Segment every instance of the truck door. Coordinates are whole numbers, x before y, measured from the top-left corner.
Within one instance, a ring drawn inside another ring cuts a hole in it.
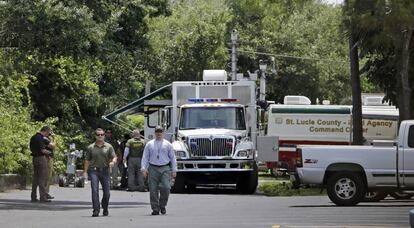
[[[411,125],[407,124],[406,126],[407,130],[403,132],[406,132],[408,131],[408,135],[407,133],[403,136],[406,137],[403,141],[402,145],[399,145],[399,150],[403,150],[403,171],[402,169],[403,181],[404,185],[407,186],[414,187],[414,125]]]

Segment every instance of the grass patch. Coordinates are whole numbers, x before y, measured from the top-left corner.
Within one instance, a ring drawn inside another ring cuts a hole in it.
[[[265,182],[261,184],[260,183],[259,190],[268,196],[307,196],[320,195],[324,195],[326,194],[320,192],[320,188],[308,188],[292,189],[292,184],[288,181],[284,181],[280,182]]]

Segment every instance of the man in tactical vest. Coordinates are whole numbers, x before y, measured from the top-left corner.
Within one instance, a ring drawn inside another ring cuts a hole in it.
[[[125,148],[123,160],[128,162],[128,187],[127,191],[145,191],[144,183],[144,179],[143,175],[141,171],[141,162],[145,145],[144,141],[141,137],[139,129],[135,129],[133,132],[133,138],[128,140]]]

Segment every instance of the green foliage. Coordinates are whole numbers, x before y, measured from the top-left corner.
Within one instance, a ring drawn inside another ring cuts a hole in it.
[[[263,192],[265,195],[270,196],[303,196],[322,195],[320,189],[314,188],[306,188],[292,189],[292,186],[290,182],[265,182],[259,186],[259,190]]]
[[[143,129],[144,127],[144,118],[146,118],[142,115],[129,115],[128,117],[127,115],[127,120],[132,124],[129,124],[135,128]]]
[[[228,33],[226,26],[231,17],[224,2],[220,0],[209,1],[195,0],[178,2],[173,5],[171,16],[154,18],[150,23],[150,30],[147,36],[153,51],[152,61],[148,63],[148,68],[152,74],[156,76],[154,81],[164,83],[176,80],[200,80],[203,69],[225,69],[228,56],[225,46],[224,34]]]
[[[285,95],[295,94],[309,96],[314,103],[316,98],[330,100],[334,103],[338,103],[344,98],[350,96],[350,82],[347,58],[347,42],[341,34],[340,26],[341,20],[341,11],[339,7],[321,4],[317,1],[272,1],[229,1],[236,16],[231,24],[239,30],[240,44],[240,49],[248,52],[241,52],[239,59],[242,71],[250,70],[251,72],[257,70],[259,59],[266,60],[271,68],[271,56],[275,57],[277,74],[272,74],[267,77],[268,84],[268,99],[282,102]],[[259,53],[270,53],[268,56]],[[259,52],[257,55],[251,52]]]
[[[410,30],[413,34],[414,24],[414,2],[404,0],[400,1],[396,0],[392,1],[372,0],[368,1],[354,0],[348,0],[343,8],[344,22],[344,30],[348,30],[352,25],[359,40],[359,47],[361,50],[361,54],[366,60],[362,69],[363,75],[367,76],[368,80],[376,85],[386,93],[386,98],[394,104],[398,106],[402,103],[410,106],[411,115],[414,115],[414,104],[412,101],[414,98],[414,93],[408,94],[404,94],[409,90],[413,90],[414,86],[413,82],[414,78],[412,73],[414,68],[413,54],[414,46],[411,37],[411,43],[408,49],[403,48],[405,37]],[[402,65],[404,49],[410,57],[407,69]],[[401,75],[405,70],[408,71],[408,79],[404,82],[401,81]],[[401,115],[402,108],[400,108],[400,118],[407,118],[409,113]]]

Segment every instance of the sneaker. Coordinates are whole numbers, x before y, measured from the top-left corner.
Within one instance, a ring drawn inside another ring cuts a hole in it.
[[[156,210],[152,211],[151,215],[159,215],[159,211],[154,211]]]
[[[54,199],[54,197],[48,194],[46,197],[48,199]]]
[[[103,216],[108,216],[109,215],[109,211],[107,210],[103,210]]]
[[[92,217],[98,217],[99,215],[99,211],[93,211]]]
[[[166,208],[161,208],[160,211],[162,215],[165,215],[166,213]]]

